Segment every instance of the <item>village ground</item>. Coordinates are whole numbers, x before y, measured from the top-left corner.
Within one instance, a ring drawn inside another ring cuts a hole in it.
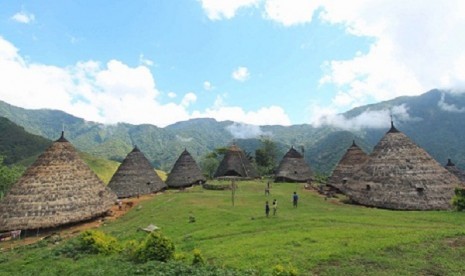
[[[100,225],[99,229],[123,242],[142,239],[147,234],[139,229],[153,223],[176,244],[176,253],[191,256],[194,249],[200,249],[208,264],[244,269],[252,268],[267,274],[277,265],[293,266],[303,275],[353,275],[357,274],[370,275],[441,275],[465,273],[462,261],[465,256],[465,219],[463,213],[450,211],[393,211],[346,204],[336,199],[326,199],[315,192],[304,189],[303,184],[273,184],[270,197],[264,195],[265,182],[256,181],[238,182],[239,187],[235,194],[234,206],[232,206],[232,191],[212,191],[196,187],[182,191],[169,191],[141,200],[129,212],[115,220],[109,219]],[[51,253],[58,245],[50,245],[45,247],[20,247],[3,252],[0,262],[0,271],[11,274],[30,274],[45,268],[49,274],[66,274],[79,273],[91,275],[98,269],[103,276],[117,269],[123,270],[134,265],[134,270],[139,266],[123,260],[114,261],[115,257],[91,256],[77,260],[69,260]],[[264,205],[266,200],[270,201],[278,199],[278,212],[276,216],[264,217]],[[291,195],[296,190],[300,197],[298,208],[293,208]],[[78,230],[69,230],[74,236]],[[190,222],[190,217],[194,217],[196,222]],[[90,262],[95,267],[90,269]]]

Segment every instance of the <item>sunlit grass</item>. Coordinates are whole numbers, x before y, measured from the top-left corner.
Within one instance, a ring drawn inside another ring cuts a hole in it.
[[[302,184],[274,184],[268,197],[264,195],[265,181],[246,181],[238,183],[233,207],[231,190],[221,191],[205,190],[198,186],[184,191],[169,190],[142,203],[124,216],[103,226],[102,230],[118,238],[121,242],[134,239],[139,240],[146,234],[138,229],[154,223],[163,233],[174,241],[177,252],[191,255],[193,249],[200,249],[207,262],[222,267],[253,268],[268,273],[277,264],[287,265],[292,264],[302,274],[370,275],[415,274],[465,274],[462,262],[465,252],[464,213],[448,211],[394,211],[344,204],[336,199],[326,199],[313,191],[305,190]],[[0,262],[0,270],[11,265],[18,266],[51,263],[58,261],[47,257],[46,248],[36,252],[25,250],[14,257],[8,254],[7,261]],[[276,216],[265,217],[265,201],[278,200],[278,211]],[[88,258],[69,264],[79,271],[88,269],[84,262],[91,262]],[[298,208],[292,208],[292,194],[295,190],[300,196]],[[100,256],[102,265],[108,263],[106,257]],[[195,217],[195,222],[189,222],[189,216]]]

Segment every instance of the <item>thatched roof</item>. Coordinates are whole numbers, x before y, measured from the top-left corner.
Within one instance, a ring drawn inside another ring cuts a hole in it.
[[[206,180],[197,164],[194,159],[189,152],[185,149],[181,154],[175,163],[166,181],[168,187],[176,188],[187,187],[197,184],[205,182]]]
[[[14,185],[6,196],[0,203],[0,231],[36,229],[50,228],[86,220],[105,214],[115,202],[116,197],[95,174],[81,159],[72,144],[67,141],[63,135],[41,154],[35,162],[31,165]]]
[[[304,158],[298,151],[291,147],[287,153],[285,154],[278,167],[275,174],[275,182],[306,182],[311,180],[313,176],[310,166],[306,162]]]
[[[355,141],[353,141],[352,145],[349,147],[333,171],[332,174],[328,180],[328,185],[332,186],[340,190],[342,185],[346,184],[347,180],[352,177],[353,173],[359,169],[368,159],[369,157],[361,148],[356,145]]]
[[[454,188],[460,185],[460,181],[437,162],[424,150],[411,141],[406,135],[396,129],[393,124],[391,128],[384,136],[375,147],[368,160],[349,180],[343,191],[347,195],[355,202],[365,205],[390,209],[409,210],[428,210],[449,209],[454,192]]]
[[[227,177],[250,178],[258,178],[259,174],[252,165],[243,151],[237,146],[234,143],[228,150],[216,171],[214,176],[215,178],[222,177]]]
[[[167,187],[166,185],[157,174],[152,166],[143,153],[135,146],[133,150],[127,155],[111,179],[108,186],[116,193],[119,198],[123,198],[130,197],[157,192]]]
[[[448,162],[445,167],[448,171],[455,175],[460,180],[465,183],[465,172],[464,172],[457,167],[455,165],[451,160],[452,159],[448,159]]]

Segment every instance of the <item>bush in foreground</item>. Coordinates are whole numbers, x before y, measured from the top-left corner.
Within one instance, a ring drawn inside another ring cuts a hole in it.
[[[134,253],[135,260],[139,262],[146,262],[150,260],[153,260],[165,262],[173,259],[175,251],[175,247],[173,242],[168,238],[161,233],[157,231],[149,234],[146,238],[139,246]]]

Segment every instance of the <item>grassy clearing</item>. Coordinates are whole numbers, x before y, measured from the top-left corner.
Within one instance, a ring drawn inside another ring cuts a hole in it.
[[[252,268],[267,273],[277,264],[295,266],[301,274],[333,275],[338,274],[390,275],[395,274],[465,274],[462,264],[465,253],[464,213],[441,211],[419,212],[392,211],[342,204],[335,200],[326,200],[313,192],[304,190],[302,184],[274,184],[269,197],[264,196],[265,182],[239,182],[239,188],[236,192],[235,207],[231,203],[231,191],[208,191],[197,187],[183,191],[168,191],[144,203],[116,221],[107,224],[100,229],[124,241],[140,239],[146,234],[137,230],[152,223],[160,227],[165,235],[174,241],[177,252],[192,255],[192,249],[200,249],[207,262],[217,266],[243,269]],[[0,271],[8,271],[12,273],[21,273],[34,270],[39,264],[52,266],[59,261],[64,270],[88,273],[88,263],[100,259],[99,269],[110,275],[115,267],[105,267],[110,257],[87,258],[77,261],[64,260],[60,257],[52,256],[48,247],[32,249],[21,249],[6,253],[0,259]],[[264,212],[265,200],[271,200],[278,199],[278,215],[266,218]],[[298,208],[292,208],[291,196],[295,190],[300,196]],[[196,221],[189,224],[189,216],[194,216]],[[127,262],[121,261],[119,265],[132,266]]]

